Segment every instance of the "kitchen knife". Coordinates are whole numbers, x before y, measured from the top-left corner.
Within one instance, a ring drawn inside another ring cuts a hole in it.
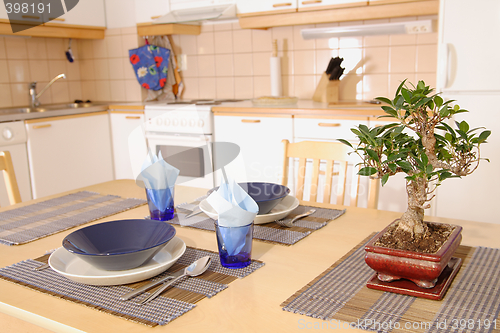
[[[167,280],[178,277],[184,273],[184,269],[180,269],[180,270],[176,272],[166,276],[162,278],[151,282],[141,287],[123,295],[119,298],[120,300],[125,301],[130,299],[136,296],[141,294],[146,291],[162,283]]]
[[[197,207],[189,214],[185,217],[186,219],[199,214],[202,213],[201,209],[199,207],[199,206]]]
[[[329,62],[329,63],[325,72],[328,75],[330,75],[334,67],[334,58],[332,57]]]

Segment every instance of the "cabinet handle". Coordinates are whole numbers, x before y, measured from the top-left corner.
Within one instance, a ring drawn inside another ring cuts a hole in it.
[[[246,123],[259,123],[262,121],[260,120],[244,119],[242,119],[241,122]]]
[[[23,15],[20,17],[27,19],[40,19],[40,18],[39,16]]]
[[[273,4],[274,9],[275,8],[280,7],[292,6],[292,3],[279,3],[277,4]]]
[[[318,123],[318,126],[323,127],[339,127],[342,125],[339,123]]]
[[[49,20],[58,21],[64,22],[66,20],[63,18],[50,18],[49,16]]]
[[[322,0],[307,0],[309,1],[304,1],[303,0],[302,5],[317,4],[322,3]]]
[[[34,125],[33,128],[34,129],[47,128],[53,126],[50,124],[45,124],[43,125]]]
[[[138,116],[127,116],[124,118],[129,119],[139,119],[142,117]]]
[[[161,17],[161,15],[156,15],[158,16],[151,16],[151,18],[152,20],[157,19]]]

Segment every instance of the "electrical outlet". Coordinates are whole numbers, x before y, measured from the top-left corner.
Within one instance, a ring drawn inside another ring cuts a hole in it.
[[[433,32],[432,21],[430,20],[425,20],[421,21],[418,21],[410,22],[405,25],[406,32],[409,34],[428,33]]]
[[[179,68],[180,71],[184,71],[187,70],[187,55],[185,54],[181,54],[177,56],[177,64]]]

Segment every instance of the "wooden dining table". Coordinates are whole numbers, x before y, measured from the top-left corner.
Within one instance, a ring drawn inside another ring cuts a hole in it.
[[[0,280],[0,332],[119,332],[123,333],[156,332],[207,332],[211,331],[226,332],[284,332],[303,331],[321,324],[322,320],[288,312],[282,310],[281,303],[323,272],[369,235],[384,228],[388,224],[399,217],[401,213],[378,210],[317,203],[317,207],[340,209],[347,208],[346,213],[292,246],[277,245],[259,241],[253,241],[252,258],[263,261],[265,265],[251,274],[230,284],[228,288],[214,297],[201,300],[195,308],[164,326],[149,327],[30,289],[4,280]],[[79,227],[48,236],[23,245],[13,246],[0,245],[0,268],[31,258],[34,259],[53,249],[59,248],[64,237]],[[463,227],[463,245],[498,247],[500,236],[500,225],[427,216],[425,220],[457,224]],[[137,186],[133,180],[116,180],[79,189],[129,198],[145,198],[145,190]],[[192,228],[176,226],[177,235],[189,246],[217,251],[215,233]],[[175,193],[175,203],[190,202],[206,193],[206,189],[176,186]],[[118,219],[143,218],[149,213],[146,204],[136,208],[92,222],[87,225]],[[71,193],[77,190],[1,208],[0,212]],[[366,332],[358,329],[351,331]]]

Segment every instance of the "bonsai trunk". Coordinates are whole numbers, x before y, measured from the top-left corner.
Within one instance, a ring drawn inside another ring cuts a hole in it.
[[[423,178],[417,178],[416,180],[408,181],[407,183],[408,205],[407,211],[402,216],[398,225],[399,230],[410,233],[413,238],[420,238],[425,234],[426,228],[425,224],[423,223],[424,213],[424,209],[423,207],[427,198],[427,180]]]

